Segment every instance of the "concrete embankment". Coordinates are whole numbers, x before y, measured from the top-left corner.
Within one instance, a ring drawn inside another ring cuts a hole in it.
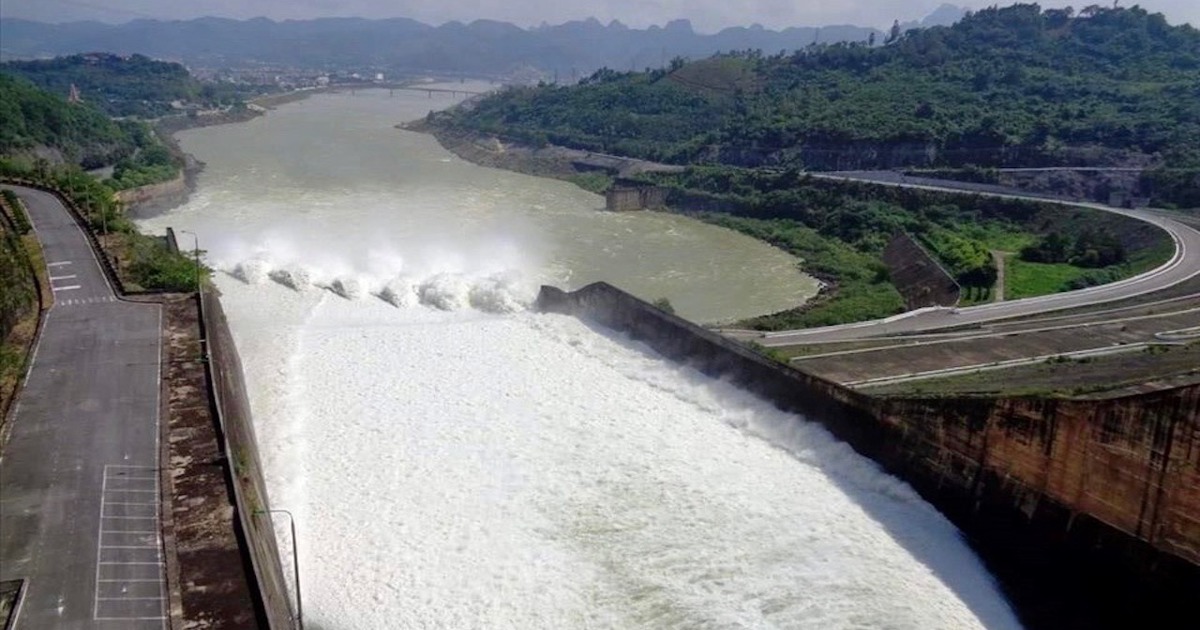
[[[202,317],[203,335],[207,342],[208,362],[218,418],[218,424],[233,478],[233,490],[238,520],[252,564],[268,626],[273,630],[293,627],[291,607],[275,535],[275,530],[259,457],[241,361],[218,296],[213,289],[205,289],[202,298]]]
[[[875,399],[771,360],[738,343],[662,311],[607,284],[597,283],[571,293],[544,286],[537,303],[540,310],[576,315],[632,336],[666,357],[727,380],[828,428],[833,434],[906,481],[961,528],[1002,583],[1026,624],[1033,628],[1174,627],[1195,614],[1191,597],[1200,590],[1200,386],[1108,400],[1012,399]]]
[[[144,206],[171,206],[185,201],[190,191],[186,174],[182,171],[174,178],[165,182],[123,190],[116,193],[116,198],[132,210],[136,210]]]

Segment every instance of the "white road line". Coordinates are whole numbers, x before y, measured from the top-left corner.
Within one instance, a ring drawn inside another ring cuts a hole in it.
[[[82,288],[81,285],[69,285],[71,286],[57,287],[52,287],[53,291],[61,291],[74,290]]]
[[[156,520],[158,516],[144,516],[146,517],[138,516],[101,516],[101,519],[112,519],[135,520]]]
[[[161,597],[122,597],[118,598],[114,597],[102,597],[98,600],[105,601],[127,601],[150,600],[161,600],[165,598]]]
[[[161,566],[162,562],[161,561],[151,562],[123,562],[100,562],[99,565],[110,566],[122,566],[139,565]]]
[[[155,489],[146,490],[140,489],[135,489],[115,488],[107,490],[107,492],[122,492],[145,493],[152,493],[157,494],[159,490]]]
[[[72,261],[60,261],[56,262],[47,263],[47,267],[54,267],[59,266],[68,265],[72,264]]]
[[[98,619],[99,607],[100,576],[101,572],[100,563],[102,552],[99,545],[103,538],[104,530],[104,516],[105,496],[107,487],[108,471],[108,466],[105,466],[102,472],[102,482],[99,513],[98,527],[96,541],[98,546],[96,556],[95,580],[93,608],[93,620]]]
[[[133,505],[140,505],[144,506],[149,505],[157,506],[157,503],[133,502],[111,502],[107,502],[107,505],[126,505],[124,506]],[[116,492],[122,492],[120,491],[113,491]]]
[[[156,545],[129,546],[109,545],[101,545],[100,549],[156,549],[159,547]],[[106,533],[117,533],[117,532],[110,532],[104,532]],[[125,532],[118,532],[123,534]]]
[[[167,618],[163,616],[142,616],[140,617],[94,617],[94,620],[99,621],[119,621],[142,620],[163,620]]]
[[[57,276],[53,276],[49,277],[49,280],[54,281],[70,279],[77,278],[77,274],[71,274],[69,275]]]
[[[104,583],[111,583],[120,582],[124,583],[129,582],[160,582],[160,579],[146,578],[129,578],[125,579],[101,579],[97,581]]]

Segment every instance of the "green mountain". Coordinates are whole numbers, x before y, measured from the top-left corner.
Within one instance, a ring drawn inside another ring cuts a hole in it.
[[[180,64],[154,60],[141,55],[120,56],[106,53],[87,53],[45,60],[15,61],[0,64],[0,73],[19,76],[50,92],[66,97],[74,85],[84,101],[93,104],[110,116],[152,118],[173,113],[172,103],[177,101],[204,107],[231,105],[240,100],[233,86],[200,83]]]
[[[111,164],[132,154],[136,150],[138,138],[128,124],[118,124],[96,108],[84,103],[68,103],[66,99],[40,89],[26,80],[0,73],[0,156],[24,154],[45,156],[51,161],[63,161],[82,165],[87,168]]]
[[[874,46],[862,43],[815,45],[797,53],[765,56],[758,50],[719,56],[689,64],[679,59],[668,68],[646,72],[599,71],[572,87],[551,85],[503,91],[453,115],[450,124],[509,137],[677,163],[714,163],[742,166],[784,165],[815,169],[885,168],[919,166],[1029,166],[1166,163],[1173,165],[1200,165],[1200,31],[1187,25],[1171,26],[1161,16],[1138,8],[1042,10],[1038,5],[1027,4],[977,11],[952,26],[892,33]]]

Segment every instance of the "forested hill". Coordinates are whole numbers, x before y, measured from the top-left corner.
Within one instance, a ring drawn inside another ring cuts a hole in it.
[[[176,101],[206,107],[236,104],[239,99],[233,87],[199,83],[181,64],[159,61],[137,54],[126,57],[103,53],[87,53],[45,60],[16,61],[0,64],[0,73],[20,76],[48,91],[66,97],[74,84],[84,99],[114,117],[136,116],[150,118],[172,113],[171,103]]]
[[[38,154],[91,168],[113,163],[132,154],[138,145],[138,139],[143,133],[131,123],[119,124],[112,121],[102,112],[85,103],[69,104],[65,98],[42,90],[26,80],[0,73],[0,157],[23,154],[31,155]]]
[[[1042,10],[1037,4],[977,11],[953,26],[893,33],[875,44],[814,45],[796,54],[768,56],[754,50],[692,62],[677,59],[669,68],[645,72],[601,70],[573,87],[553,86],[507,90],[453,114],[445,123],[538,143],[544,142],[678,163],[722,163],[742,166],[783,165],[820,169],[945,165],[1020,166],[1165,163],[1175,165],[1200,165],[1200,31],[1187,25],[1175,26],[1139,8]]]

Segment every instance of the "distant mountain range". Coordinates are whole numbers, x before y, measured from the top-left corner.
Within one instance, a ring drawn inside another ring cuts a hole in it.
[[[15,19],[0,19],[0,57],[7,59],[48,57],[92,51],[144,55],[210,67],[254,62],[311,68],[347,69],[355,68],[397,73],[425,71],[499,75],[530,68],[563,77],[583,76],[599,68],[630,69],[660,67],[676,56],[700,58],[722,51],[758,49],[768,54],[800,49],[814,43],[883,40],[885,34],[876,29],[846,25],[789,28],[776,31],[758,25],[725,29],[715,34],[697,34],[687,20],[672,21],[662,27],[634,29],[615,21],[605,25],[594,19],[528,29],[497,21],[452,22],[435,27],[408,19],[367,20],[354,18],[275,22],[264,18],[242,21],[219,18],[202,18],[185,21],[138,20],[118,25],[89,22],[51,24]],[[950,24],[963,16],[966,10],[945,4],[922,22],[902,24],[902,29]]]

